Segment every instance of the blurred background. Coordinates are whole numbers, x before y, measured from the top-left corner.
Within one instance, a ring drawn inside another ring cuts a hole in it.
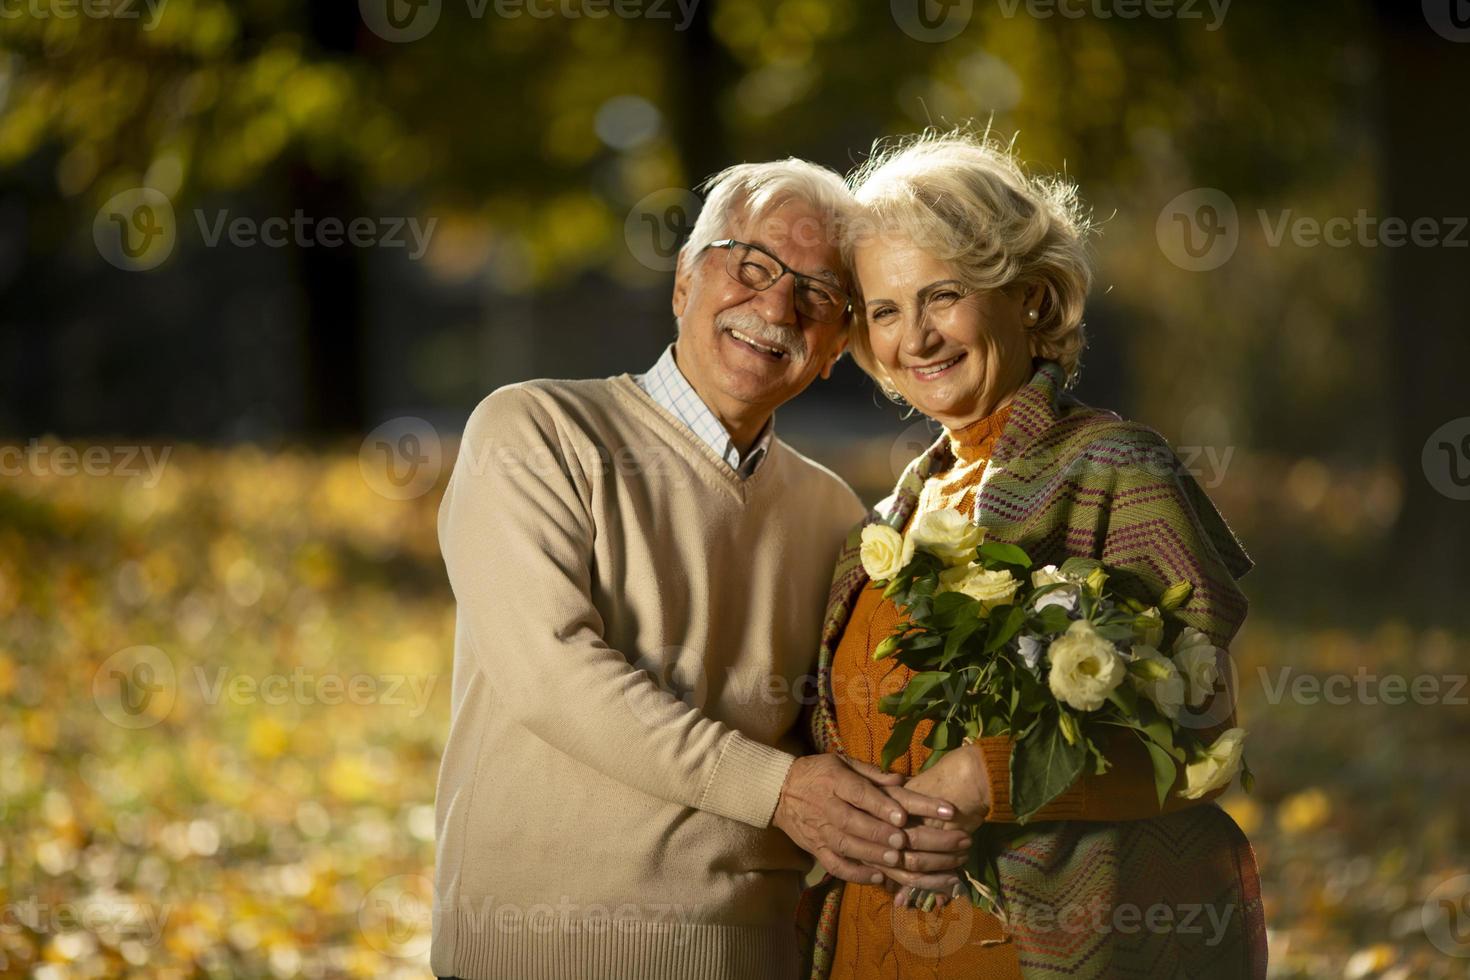
[[[434,534],[434,515],[464,418],[485,393],[517,379],[642,372],[672,338],[672,257],[699,208],[698,182],[730,163],[798,155],[848,173],[879,138],[964,123],[993,126],[1037,170],[1066,172],[1095,211],[1097,274],[1078,396],[1153,425],[1168,437],[1258,561],[1243,583],[1253,609],[1234,651],[1257,789],[1222,801],[1255,842],[1264,878],[1274,977],[1470,977],[1470,619],[1465,555],[1470,544],[1470,320],[1462,299],[1470,262],[1470,134],[1459,106],[1470,87],[1470,8],[1461,0],[1287,4],[1248,0],[367,0],[7,0],[0,4],[0,975],[50,977],[426,977],[436,764],[447,732],[453,609]],[[837,469],[872,503],[931,437],[847,363],[777,415],[781,436]]]

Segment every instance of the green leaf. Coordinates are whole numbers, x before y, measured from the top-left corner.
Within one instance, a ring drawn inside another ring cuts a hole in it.
[[[943,654],[940,661],[941,666],[947,666],[961,652],[963,643],[980,628],[983,622],[978,619],[968,619],[950,631],[945,643]]]
[[[1005,565],[1014,565],[1029,569],[1032,563],[1031,558],[1023,549],[1014,545],[993,541],[986,541],[978,548],[978,554],[983,562],[987,561]]]
[[[1148,751],[1153,767],[1155,783],[1159,806],[1162,809],[1169,792],[1176,778],[1177,772],[1175,760],[1169,753],[1150,739],[1144,739],[1143,742]]]
[[[990,619],[991,628],[989,637],[985,645],[985,652],[993,652],[1008,643],[1023,627],[1027,619],[1027,614],[1024,608],[1017,606],[1001,606],[992,611]]]
[[[1172,757],[1180,761],[1185,759],[1185,753],[1176,746],[1174,728],[1166,718],[1156,717],[1138,726],[1139,730],[1147,736],[1147,740],[1165,751]]]
[[[1052,605],[1044,608],[1033,617],[1036,632],[1046,634],[1055,634],[1064,632],[1069,628],[1072,621],[1069,617],[1066,610],[1059,606]]]
[[[920,650],[931,649],[941,646],[944,641],[944,636],[936,632],[927,632],[916,636],[905,644],[909,649]]]
[[[1073,785],[1082,772],[1087,756],[1086,745],[1070,745],[1063,737],[1056,718],[1048,718],[1015,744],[1010,762],[1011,802],[1018,822],[1024,823],[1039,810]]]
[[[900,716],[906,715],[913,710],[917,703],[950,678],[951,671],[928,671],[914,675],[903,691],[895,713]]]
[[[1107,695],[1107,700],[1119,708],[1124,718],[1130,722],[1136,721],[1139,716],[1139,705],[1137,693],[1131,686],[1125,683],[1121,683]]]
[[[880,757],[882,768],[887,772],[894,760],[908,751],[914,731],[921,718],[917,715],[913,715],[899,721],[895,726],[889,738],[885,744]]]
[[[923,744],[931,748],[932,752],[923,765],[921,771],[927,770],[951,750],[958,747],[961,737],[948,719],[940,719],[933,727]]]
[[[960,592],[944,592],[935,596],[933,605],[936,616],[956,613],[962,611],[976,600]]]
[[[1131,624],[1115,624],[1094,625],[1094,630],[1102,637],[1114,643],[1130,641],[1133,637],[1133,632]]]

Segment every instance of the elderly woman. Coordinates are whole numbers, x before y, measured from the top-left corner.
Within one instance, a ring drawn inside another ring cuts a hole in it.
[[[1195,588],[1177,617],[1225,648],[1245,618],[1246,601],[1235,581],[1252,566],[1231,530],[1158,433],[1066,395],[1084,345],[1082,312],[1091,277],[1085,251],[1086,222],[1067,183],[1029,177],[1002,148],[966,135],[921,137],[879,153],[853,179],[866,220],[850,251],[859,291],[850,343],[857,361],[888,395],[943,425],[942,437],[908,466],[895,491],[865,519],[905,530],[925,511],[953,507],[988,528],[988,539],[1021,545],[1040,564],[1083,555],[1127,571],[1146,602],[1184,578]],[[884,868],[887,885],[845,884],[829,876],[804,898],[813,978],[1264,977],[1266,942],[1252,848],[1229,816],[1211,802],[1170,795],[1161,809],[1146,750],[1126,736],[1106,745],[1111,770],[1084,776],[1026,824],[1035,831],[998,860],[1010,920],[1006,925],[962,899],[925,911],[906,907],[911,887],[950,890],[956,878]],[[867,579],[858,558],[861,525],[850,534],[835,576],[823,638],[812,732],[819,748],[876,764],[895,720],[877,710],[880,696],[902,689],[912,672],[872,653],[900,620],[899,611]],[[1015,823],[1008,801],[1010,737],[985,737],[947,755],[922,774],[929,722],[923,722],[894,768],[912,776],[907,787],[955,803],[958,815],[948,826],[972,831],[985,822]],[[1234,724],[1230,690],[1224,691],[1195,718],[1207,740]]]

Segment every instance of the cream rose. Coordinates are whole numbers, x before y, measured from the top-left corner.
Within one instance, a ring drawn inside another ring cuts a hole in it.
[[[961,566],[973,561],[978,546],[984,541],[986,531],[984,527],[971,522],[957,510],[943,509],[922,514],[915,522],[909,536],[917,548],[936,555],[948,566]]]
[[[1186,700],[1191,707],[1201,707],[1214,691],[1219,678],[1218,651],[1204,634],[1191,627],[1186,627],[1175,641],[1173,659],[1186,682]]]
[[[990,571],[973,564],[945,569],[939,573],[939,592],[960,592],[981,602],[987,609],[1004,604],[1010,601],[1022,582],[1005,569]]]
[[[1191,799],[1198,799],[1215,790],[1229,785],[1240,769],[1243,753],[1243,745],[1247,732],[1241,728],[1233,728],[1222,733],[1206,751],[1203,758],[1186,766],[1186,785],[1179,795]]]
[[[1185,699],[1185,681],[1176,664],[1153,647],[1145,644],[1135,644],[1132,649],[1136,659],[1150,665],[1152,669],[1146,672],[1147,675],[1162,674],[1166,676],[1146,676],[1144,672],[1130,670],[1129,675],[1134,687],[1158,708],[1160,712],[1170,719],[1176,719]]]
[[[1058,566],[1051,563],[1033,571],[1032,576],[1033,587],[1040,588],[1048,585],[1065,583],[1071,581],[1058,571]]]
[[[1050,662],[1049,687],[1054,696],[1080,711],[1097,710],[1126,675],[1126,665],[1111,642],[1100,636],[1085,619],[1072,623],[1066,632],[1052,642],[1047,650]]]
[[[890,579],[897,575],[913,558],[914,544],[890,526],[878,522],[863,527],[861,534],[860,557],[863,568],[871,579],[880,581]]]

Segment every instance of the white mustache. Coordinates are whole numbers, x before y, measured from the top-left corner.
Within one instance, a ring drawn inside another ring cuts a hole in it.
[[[748,311],[731,311],[715,316],[715,326],[720,329],[734,329],[764,344],[785,349],[793,359],[804,359],[808,352],[804,337],[800,332],[772,325],[757,315]]]

